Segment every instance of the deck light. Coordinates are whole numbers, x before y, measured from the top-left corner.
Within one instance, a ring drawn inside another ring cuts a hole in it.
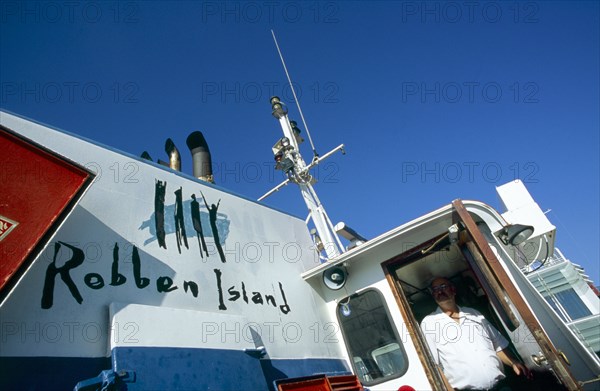
[[[341,305],[341,313],[346,317],[350,316],[351,315],[351,311],[350,307],[348,303],[345,303]]]
[[[504,244],[507,245],[517,246],[525,241],[533,234],[534,230],[532,226],[517,224],[509,225],[503,228],[499,233],[499,237]]]
[[[275,118],[279,119],[286,115],[287,111],[284,107],[283,103],[281,102],[279,97],[275,96],[273,96],[270,100],[270,102],[272,106],[272,113]]]

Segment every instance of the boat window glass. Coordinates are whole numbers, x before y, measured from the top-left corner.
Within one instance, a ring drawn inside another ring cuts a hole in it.
[[[364,385],[374,385],[403,375],[408,367],[407,357],[397,333],[390,320],[389,313],[380,292],[372,289],[351,296],[341,301],[337,308],[337,315],[348,351],[355,373]]]
[[[555,292],[544,296],[546,300],[559,315],[567,322],[569,322],[592,315],[592,313],[582,300],[575,290],[570,287],[559,292]],[[562,312],[566,312],[566,315]]]

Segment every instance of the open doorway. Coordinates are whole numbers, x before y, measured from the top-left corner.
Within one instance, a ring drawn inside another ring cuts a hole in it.
[[[529,348],[538,351],[543,351],[533,335],[539,326],[533,325],[531,332],[527,316],[522,316],[519,306],[510,301],[504,287],[493,274],[486,257],[477,247],[469,235],[461,235],[460,239],[451,240],[446,232],[410,249],[382,265],[405,319],[408,329],[434,389],[448,389],[449,385],[438,368],[434,354],[430,351],[420,327],[423,318],[437,309],[437,305],[428,288],[433,277],[444,277],[450,280],[456,288],[456,302],[461,307],[470,307],[480,312],[509,342],[509,349],[513,356],[525,362],[529,368],[536,371],[532,382],[516,377],[511,368],[503,368],[512,389],[568,389],[557,380],[550,368],[533,367],[530,362],[529,351],[519,350],[523,345],[521,340],[518,346],[512,340],[518,335],[530,337]]]

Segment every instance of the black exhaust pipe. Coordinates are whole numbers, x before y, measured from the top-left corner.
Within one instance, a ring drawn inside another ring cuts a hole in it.
[[[200,131],[193,131],[188,137],[186,141],[187,145],[191,152],[192,156],[193,175],[199,179],[207,182],[214,183],[214,179],[212,173],[212,167],[211,156],[208,145],[203,135]]]

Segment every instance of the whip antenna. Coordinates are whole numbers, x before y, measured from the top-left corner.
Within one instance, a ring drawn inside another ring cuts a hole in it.
[[[288,71],[282,54],[276,38],[275,34],[273,30],[271,30],[272,35],[286,75],[298,109],[300,116],[313,151],[314,156],[317,157],[319,156],[316,150],[313,142],[307,125],[298,99],[294,88]]]

